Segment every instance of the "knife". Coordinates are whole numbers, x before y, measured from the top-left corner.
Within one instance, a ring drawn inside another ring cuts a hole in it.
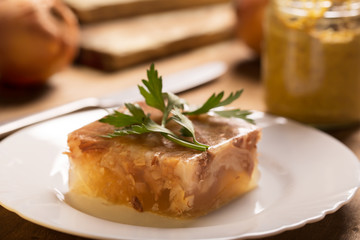
[[[92,108],[107,108],[116,107],[128,102],[138,101],[142,99],[137,86],[134,86],[115,93],[98,98],[95,97],[91,97],[78,100],[53,108],[16,120],[0,125],[0,139],[5,137],[16,131],[28,126],[77,111]],[[226,63],[217,61],[208,63],[188,69],[163,77],[163,91],[177,93],[185,91],[201,85],[213,80],[219,77],[225,73],[227,69]]]

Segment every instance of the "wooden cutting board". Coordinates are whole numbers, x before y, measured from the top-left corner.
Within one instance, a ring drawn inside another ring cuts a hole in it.
[[[98,22],[104,20],[115,19],[119,18],[151,13],[164,11],[185,8],[200,6],[211,4],[228,2],[231,0],[64,0],[72,9],[74,11],[81,23],[89,23]]]
[[[82,33],[81,48],[78,60],[80,63],[103,70],[112,71],[138,63],[174,53],[227,39],[233,36],[236,17],[231,5],[229,4],[219,4],[202,7],[147,15],[131,18],[115,20],[91,25],[86,25],[82,27]]]

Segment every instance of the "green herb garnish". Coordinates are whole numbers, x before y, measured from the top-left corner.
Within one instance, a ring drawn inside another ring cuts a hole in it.
[[[115,131],[105,136],[110,138],[132,134],[140,134],[152,132],[156,132],[160,134],[171,141],[183,146],[201,151],[205,151],[210,147],[197,141],[193,124],[187,116],[194,115],[198,115],[211,112],[220,116],[229,118],[232,117],[241,118],[251,123],[254,123],[252,119],[248,118],[250,111],[237,109],[229,110],[216,110],[216,108],[228,105],[241,96],[243,90],[236,91],[223,100],[224,92],[218,94],[214,94],[201,106],[193,111],[185,111],[188,107],[184,99],[180,98],[174,94],[166,92],[162,92],[162,79],[155,68],[153,63],[147,71],[147,80],[142,80],[143,86],[138,86],[141,94],[144,97],[146,104],[159,110],[163,113],[162,119],[160,124],[157,123],[150,119],[150,114],[146,115],[141,107],[136,104],[126,103],[125,106],[129,113],[122,113],[117,111],[99,120],[101,122],[110,124],[116,127]],[[173,121],[181,126],[181,137],[165,127],[169,121]],[[188,141],[183,137],[190,137],[193,141]]]

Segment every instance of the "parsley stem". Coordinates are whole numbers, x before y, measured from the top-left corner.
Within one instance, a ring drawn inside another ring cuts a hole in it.
[[[209,147],[209,146],[202,144],[197,143],[197,144],[178,138],[175,136],[168,134],[162,133],[163,136],[169,140],[178,144],[182,146],[190,148],[201,151],[206,151]]]
[[[209,147],[208,145],[204,144],[203,144],[199,142],[194,138],[193,139],[193,140],[196,145],[200,145],[204,147],[206,147],[207,150]]]

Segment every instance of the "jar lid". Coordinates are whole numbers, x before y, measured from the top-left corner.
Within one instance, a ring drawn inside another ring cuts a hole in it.
[[[358,0],[311,0],[276,0],[274,1],[277,6],[279,10],[285,14],[292,15],[298,17],[325,18],[338,18],[360,16],[360,1]]]

